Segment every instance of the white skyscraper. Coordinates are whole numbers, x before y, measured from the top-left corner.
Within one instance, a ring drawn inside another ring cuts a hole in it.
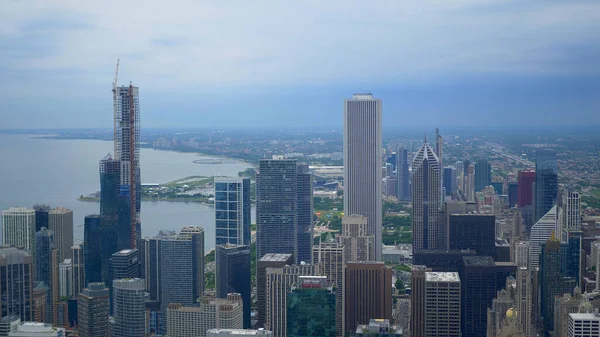
[[[27,250],[31,252],[35,252],[35,235],[36,231],[35,222],[35,210],[21,207],[17,208],[13,208],[0,212],[0,216],[2,220],[2,244],[8,244],[18,246],[23,246]]]
[[[66,259],[61,263],[59,263],[59,273],[60,297],[69,297],[74,295],[73,286],[73,267],[71,259]]]
[[[533,271],[539,267],[539,256],[541,249],[541,244],[547,241],[551,236],[552,232],[556,233],[557,225],[557,207],[555,204],[549,211],[532,226],[530,237],[530,248],[529,246],[530,254],[529,262],[530,270]]]
[[[413,159],[412,170],[412,192],[413,214],[412,222],[413,240],[413,251],[438,249],[439,229],[440,189],[440,170],[439,161],[433,149],[429,146],[426,140]]]
[[[382,246],[382,234],[381,230],[382,222],[382,159],[381,155],[382,143],[382,101],[374,98],[371,94],[355,94],[352,99],[345,100],[344,124],[344,210],[345,214],[357,214],[367,217],[369,233],[374,235],[375,260],[381,260]]]
[[[568,232],[581,230],[581,206],[579,193],[570,189],[565,189],[562,193],[562,199],[560,205],[560,214],[559,221],[560,225],[561,241],[567,242],[568,238]]]

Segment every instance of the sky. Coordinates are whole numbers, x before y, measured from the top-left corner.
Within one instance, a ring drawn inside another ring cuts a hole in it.
[[[0,129],[112,127],[112,89],[117,59],[120,63],[118,83],[139,85],[142,127],[172,127],[343,126],[343,102],[355,92],[370,92],[382,100],[385,126],[570,125],[600,125],[600,1],[476,0],[385,0],[363,1],[345,0],[261,1],[236,0],[206,1],[201,0],[141,1],[2,0],[0,15]]]

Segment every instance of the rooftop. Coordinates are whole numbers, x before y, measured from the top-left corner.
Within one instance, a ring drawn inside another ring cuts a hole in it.
[[[460,282],[460,280],[459,276],[457,272],[425,272],[425,278],[427,282]]]
[[[271,335],[271,331],[267,330],[261,328],[261,329],[256,330],[246,329],[210,329],[206,332],[208,333],[214,334],[235,335]]]
[[[277,261],[284,262],[291,258],[292,254],[285,254],[267,253],[269,254],[265,254],[260,260],[261,261]]]
[[[488,256],[467,256],[463,257],[463,259],[465,266],[482,266],[480,267],[487,266],[495,266],[495,263],[492,257]]]

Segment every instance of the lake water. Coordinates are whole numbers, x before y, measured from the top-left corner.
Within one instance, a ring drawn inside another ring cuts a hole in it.
[[[12,207],[31,207],[37,203],[66,207],[74,211],[74,236],[76,241],[83,239],[83,223],[85,215],[99,213],[99,202],[86,202],[75,200],[81,195],[87,195],[99,190],[99,161],[107,154],[113,152],[113,143],[99,140],[57,140],[35,139],[28,135],[10,135],[0,134],[0,210]],[[140,156],[142,183],[163,183],[192,175],[205,176],[221,175],[234,176],[249,167],[248,163],[228,161],[222,164],[195,164],[194,160],[207,158],[199,154],[164,151],[142,148]],[[205,228],[205,243],[206,251],[214,247],[214,212],[213,207],[194,203],[158,202],[143,201],[141,210],[142,236],[154,236],[162,229],[178,230],[185,225],[199,225]]]

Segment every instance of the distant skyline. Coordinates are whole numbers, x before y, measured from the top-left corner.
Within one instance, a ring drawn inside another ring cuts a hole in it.
[[[281,127],[342,126],[345,99],[360,91],[369,91],[382,100],[384,130],[387,126],[568,125],[600,125],[600,1],[588,0],[572,2],[548,1],[489,1],[467,0],[426,2],[388,0],[366,3],[362,1],[227,1],[120,2],[113,0],[98,2],[34,0],[30,1],[4,0],[0,20],[0,129],[23,128],[112,128],[112,85],[117,57],[121,59],[118,83],[140,86],[141,128],[166,127],[216,128],[225,127]]]

